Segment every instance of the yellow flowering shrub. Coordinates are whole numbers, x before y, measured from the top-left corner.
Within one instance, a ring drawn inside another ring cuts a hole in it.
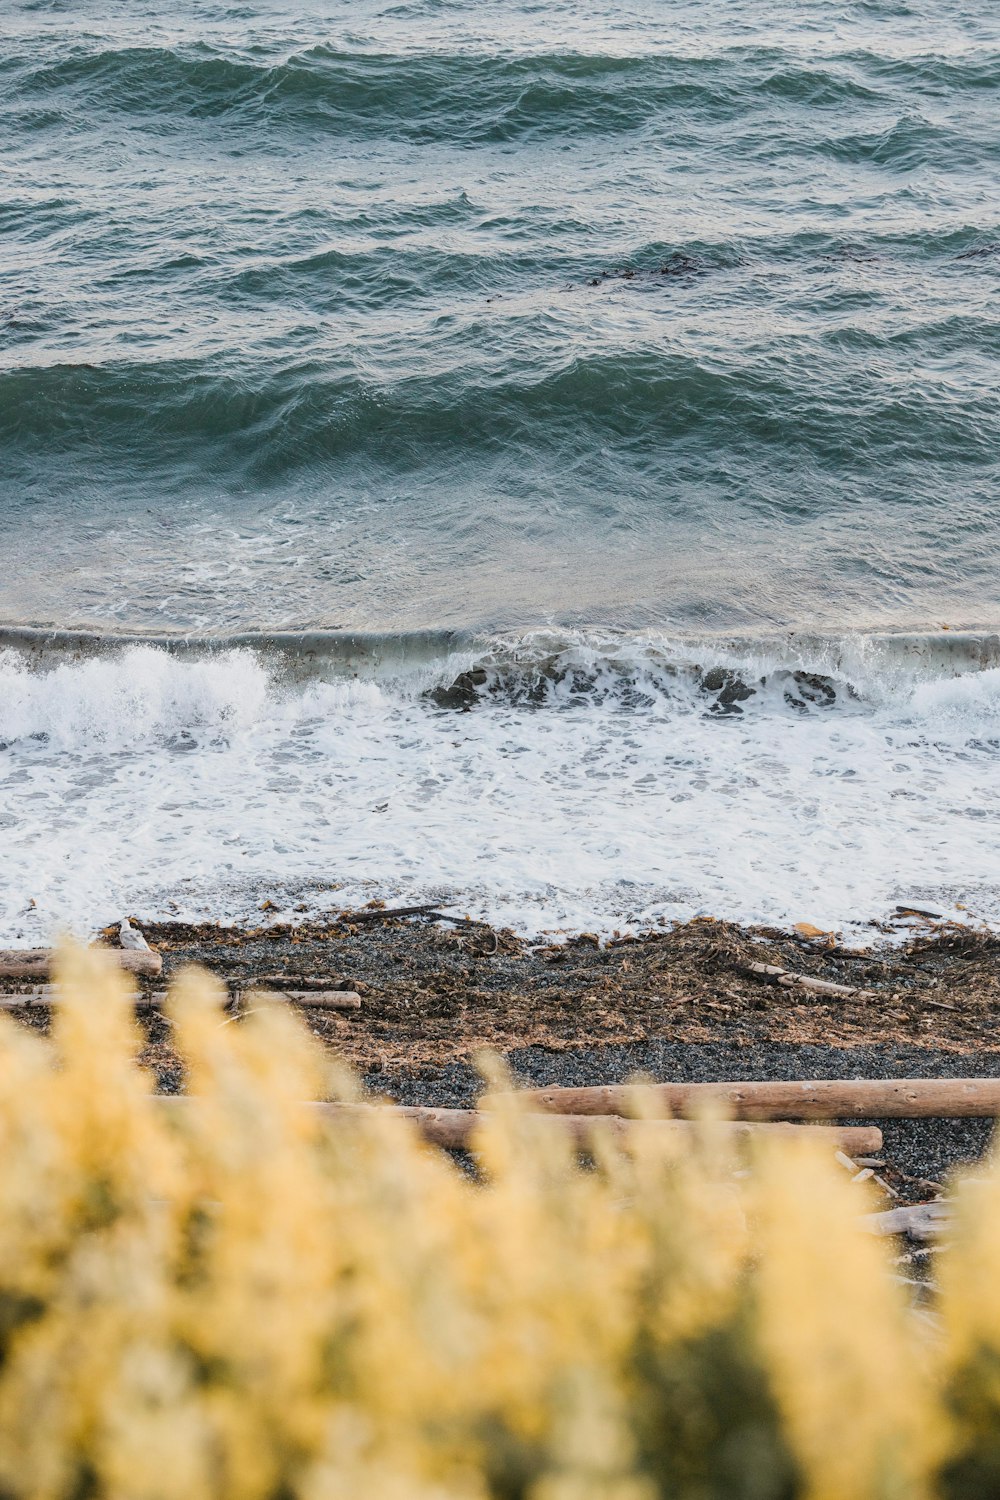
[[[67,950],[49,1039],[0,1016],[0,1500],[792,1500],[916,1500],[1000,1494],[1000,1174],[991,1166],[962,1185],[935,1318],[915,1316],[892,1272],[892,1249],[858,1229],[863,1194],[814,1142],[766,1141],[746,1173],[723,1132],[707,1121],[692,1147],[654,1130],[597,1139],[586,1163],[552,1130],[502,1098],[477,1138],[477,1173],[423,1143],[404,1119],[379,1111],[332,1119],[302,1101],[351,1097],[351,1080],[335,1073],[287,1005],[264,1006],[232,1023],[210,978],[191,972],[174,986],[168,1009],[186,1072],[187,1097],[163,1102],[136,1060],[139,1045],[125,981],[91,952]]]

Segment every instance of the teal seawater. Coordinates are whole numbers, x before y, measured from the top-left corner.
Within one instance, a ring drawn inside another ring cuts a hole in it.
[[[450,0],[402,3],[6,0],[0,22],[0,502],[4,541],[2,622],[208,632],[314,626],[364,631],[520,629],[547,623],[683,631],[995,628],[1000,614],[1000,325],[1000,11],[987,0],[816,0],[807,6],[761,0],[577,5]]]

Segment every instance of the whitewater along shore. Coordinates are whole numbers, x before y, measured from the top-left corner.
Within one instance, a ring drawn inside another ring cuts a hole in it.
[[[698,920],[668,930],[602,942],[586,933],[564,944],[527,943],[510,932],[430,910],[394,915],[375,905],[318,924],[273,922],[254,928],[144,923],[146,938],[163,956],[163,975],[137,981],[148,1000],[186,963],[198,963],[217,974],[246,1008],[258,988],[288,991],[315,1036],[356,1069],[372,1092],[409,1104],[466,1108],[482,1090],[472,1059],[486,1046],[503,1055],[517,1082],[527,1086],[608,1084],[640,1074],[663,1081],[1000,1076],[1000,937],[929,921],[904,943],[859,951],[777,930]],[[985,1119],[883,1120],[885,1176],[903,1201],[925,1198],[953,1165],[982,1157],[993,1129]],[[184,1087],[168,1024],[153,1008],[138,1013],[145,1040],[143,1058],[165,1093]],[[46,1009],[19,1009],[28,1025],[47,1026]],[[342,991],[361,998],[334,1009],[324,991]],[[0,994],[18,988],[15,980],[0,980]]]

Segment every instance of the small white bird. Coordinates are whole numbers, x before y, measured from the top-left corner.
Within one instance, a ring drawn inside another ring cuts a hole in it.
[[[149,951],[149,945],[141,931],[131,925],[130,919],[126,917],[120,924],[119,931],[121,948],[134,951]]]

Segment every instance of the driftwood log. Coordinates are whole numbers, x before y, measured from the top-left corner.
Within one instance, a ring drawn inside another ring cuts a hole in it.
[[[356,992],[335,990],[317,991],[275,991],[259,989],[250,991],[235,991],[230,1001],[238,1007],[260,999],[286,1001],[313,1007],[340,1010],[359,1010],[362,1004],[361,998]],[[32,1008],[36,1009],[49,1008],[59,1003],[60,993],[58,985],[44,984],[18,990],[0,991],[0,1011]],[[168,991],[157,990],[150,993],[133,996],[133,1004],[138,1011],[160,1010],[168,1001]]]
[[[555,1113],[609,1115],[633,1112],[637,1098],[674,1117],[689,1118],[719,1108],[734,1119],[764,1121],[911,1118],[1000,1118],[1000,1078],[957,1078],[817,1080],[710,1083],[667,1083],[531,1089],[519,1091],[519,1096],[529,1107]]]
[[[820,979],[794,972],[775,965],[754,962],[743,966],[743,972],[751,976],[782,987],[801,989],[817,995],[834,999],[873,999],[873,992]]]
[[[477,1129],[489,1120],[489,1115],[475,1110],[413,1106],[366,1104],[314,1103],[309,1106],[334,1123],[373,1117],[380,1113],[408,1120],[429,1143],[448,1149],[467,1149]],[[784,1137],[808,1134],[829,1144],[831,1149],[863,1156],[882,1148],[882,1132],[876,1127],[851,1126],[841,1127],[723,1122],[721,1127],[730,1135],[743,1140],[762,1135]],[[684,1140],[694,1140],[700,1128],[696,1123],[682,1120],[633,1121],[614,1116],[562,1115],[546,1117],[546,1126],[566,1133],[577,1145],[586,1146],[597,1130],[605,1129],[618,1136],[627,1138],[630,1133],[647,1131]],[[187,1105],[191,1096],[161,1095],[156,1098],[170,1108]]]
[[[25,950],[0,950],[0,979],[44,980],[49,977],[55,957],[54,951],[45,949]],[[98,950],[125,971],[137,975],[154,977],[160,974],[162,967],[162,956],[153,950],[138,950],[102,948]]]
[[[490,1116],[479,1111],[411,1106],[335,1105],[325,1107],[335,1112],[357,1114],[386,1109],[409,1120],[429,1142],[440,1146],[460,1149],[468,1146],[474,1133]],[[829,1143],[831,1149],[859,1155],[882,1149],[882,1132],[874,1127],[807,1127],[784,1124],[753,1124],[745,1122],[724,1122],[726,1134],[745,1139],[763,1134],[782,1136],[808,1133]],[[700,1127],[691,1121],[627,1121],[618,1116],[563,1115],[550,1117],[552,1124],[557,1118],[576,1144],[584,1146],[592,1139],[595,1130],[604,1129],[626,1138],[630,1132],[648,1130],[689,1140],[695,1139]]]
[[[47,984],[19,990],[13,990],[0,992],[0,1011],[27,1009],[49,1009],[59,1004],[61,991],[57,985]],[[167,1000],[167,991],[161,990],[149,994],[133,996],[132,1002],[136,1010],[143,1011],[161,1010]]]
[[[904,1235],[912,1239],[924,1241],[935,1239],[947,1234],[954,1224],[951,1204],[943,1201],[932,1201],[863,1215],[858,1222],[868,1232],[877,1236]]]
[[[234,1002],[246,1004],[259,999],[292,1001],[304,1006],[334,1010],[359,1010],[362,1005],[361,995],[354,991],[331,989],[279,989],[262,985],[256,989],[239,991],[233,995]]]

